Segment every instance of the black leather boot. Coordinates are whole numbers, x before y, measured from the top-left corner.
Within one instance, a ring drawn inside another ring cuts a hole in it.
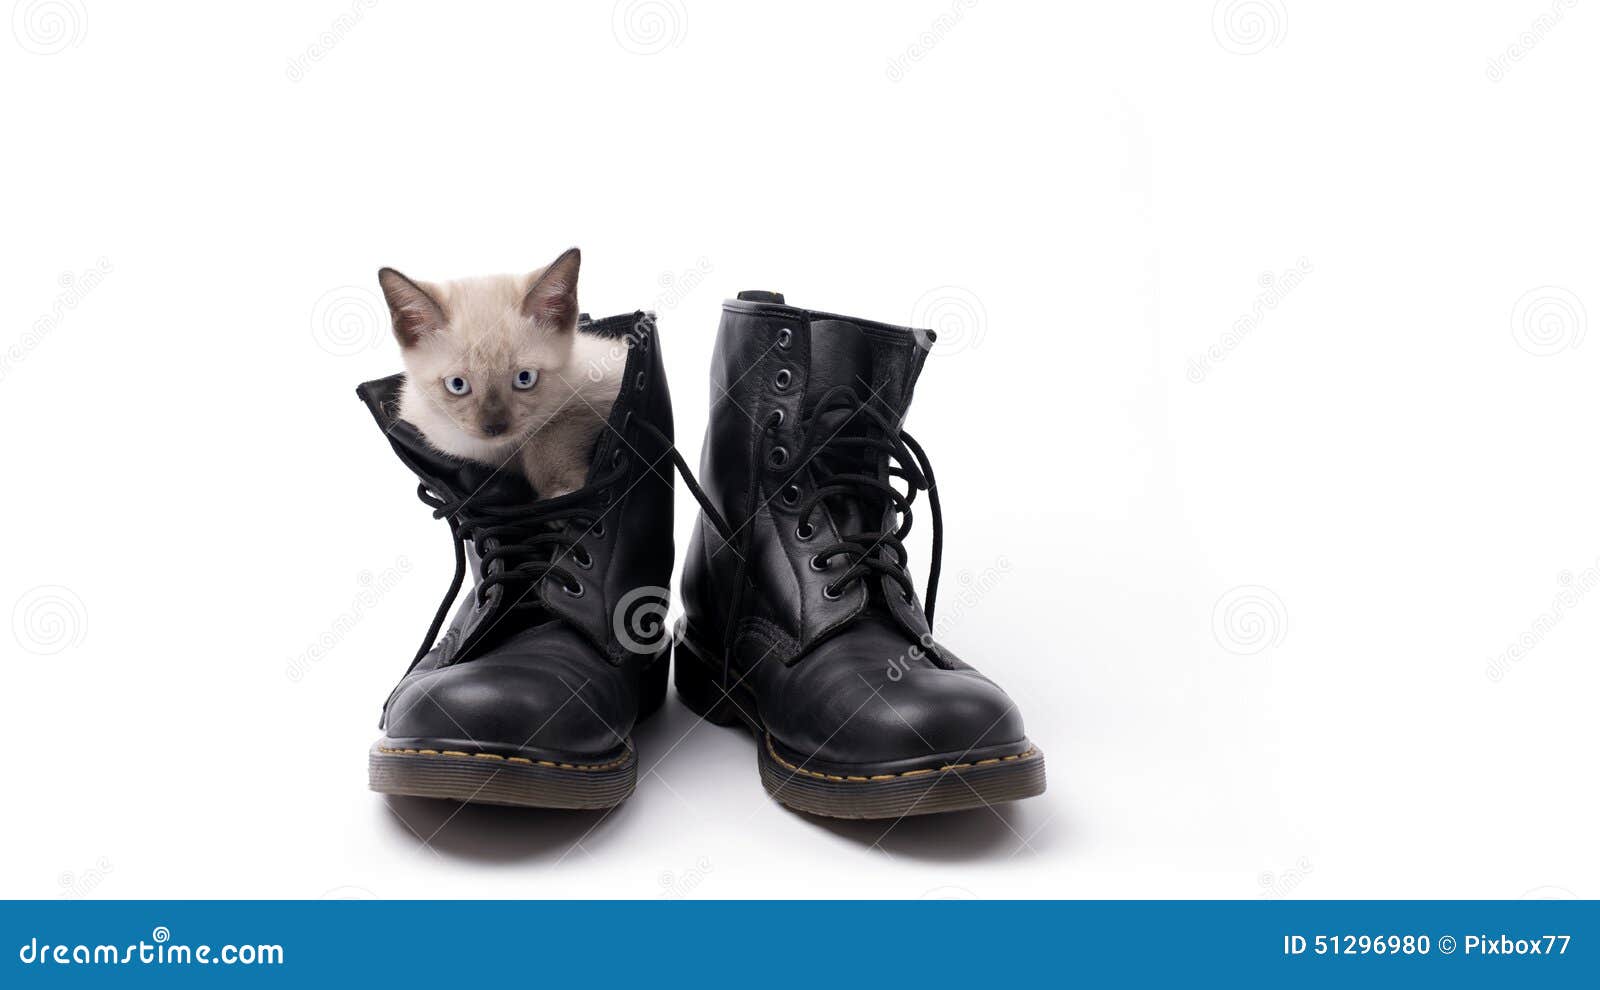
[[[635,787],[638,760],[629,734],[664,698],[671,643],[661,630],[672,563],[673,484],[668,455],[685,471],[672,445],[671,405],[652,319],[646,313],[582,323],[580,331],[614,337],[626,362],[622,390],[599,440],[585,486],[561,497],[537,501],[514,462],[501,471],[433,451],[413,425],[396,417],[401,375],[362,384],[357,390],[400,458],[419,477],[418,496],[449,523],[456,553],[455,577],[411,667],[387,700],[380,725],[384,733],[369,753],[369,783],[374,791],[485,803],[560,808],[605,808],[621,802]],[[439,633],[469,564],[475,586],[440,637]]]
[[[696,528],[685,566],[675,684],[689,707],[717,724],[745,723],[756,735],[761,778],[769,795],[796,809],[832,817],[884,818],[968,808],[1036,795],[1045,790],[1044,756],[1026,737],[1018,708],[1000,688],[935,641],[931,633],[942,543],[942,523],[932,471],[920,446],[900,428],[927,351],[931,333],[790,307],[775,293],[748,292],[725,304],[713,358],[712,402],[700,476],[712,504],[734,524],[731,542],[703,523]],[[919,604],[902,541],[910,529],[913,500],[928,491],[934,536],[926,609]]]

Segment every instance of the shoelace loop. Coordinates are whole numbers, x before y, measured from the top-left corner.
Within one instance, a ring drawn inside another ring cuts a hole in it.
[[[627,450],[614,457],[607,472],[578,490],[555,498],[523,503],[498,502],[479,491],[459,499],[446,498],[430,491],[425,483],[417,486],[418,499],[433,509],[432,517],[449,521],[455,557],[455,573],[412,664],[413,669],[432,649],[463,583],[466,571],[465,546],[470,539],[478,550],[485,572],[493,560],[503,563],[498,573],[487,574],[474,591],[481,606],[492,586],[507,586],[507,594],[523,589],[511,608],[549,607],[541,591],[547,578],[556,578],[568,594],[582,595],[583,582],[566,564],[567,560],[582,569],[591,558],[581,542],[591,535],[599,537],[606,512],[611,506],[614,486],[626,478],[629,468]],[[662,445],[693,494],[723,538],[731,541],[731,529],[690,473],[687,464],[666,435],[650,423],[634,419],[630,411],[622,430],[635,423]]]
[[[576,596],[583,594],[583,582],[568,565],[579,566],[590,558],[581,541],[595,531],[609,505],[609,489],[627,473],[626,458],[614,462],[611,470],[582,489],[554,498],[517,504],[495,499],[481,489],[464,497],[451,499],[430,491],[426,484],[418,484],[417,498],[433,509],[432,517],[448,520],[455,554],[455,574],[413,662],[413,667],[431,650],[465,579],[465,546],[470,540],[477,550],[485,575],[473,592],[481,606],[494,586],[505,586],[506,594],[521,591],[511,608],[549,607],[542,590],[546,578],[555,578],[563,589]]]
[[[829,388],[803,417],[801,429],[811,455],[783,486],[798,486],[804,492],[802,476],[810,471],[818,483],[798,504],[799,533],[810,531],[812,515],[824,504],[854,502],[871,518],[885,518],[892,507],[898,525],[882,531],[840,532],[840,540],[816,550],[812,561],[824,568],[835,558],[845,559],[849,566],[824,588],[824,594],[835,599],[850,586],[877,572],[895,581],[908,603],[916,599],[904,540],[911,530],[913,504],[919,491],[928,492],[932,521],[932,549],[925,604],[926,621],[933,623],[942,557],[943,532],[942,511],[932,468],[922,447],[880,408],[862,399],[851,385]],[[842,425],[822,422],[829,412],[845,413]],[[891,483],[896,477],[906,483],[904,493]],[[815,433],[826,433],[814,442],[808,438]]]

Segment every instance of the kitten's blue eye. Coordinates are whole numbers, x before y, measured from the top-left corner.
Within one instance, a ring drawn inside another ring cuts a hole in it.
[[[460,396],[470,393],[471,389],[470,385],[465,378],[458,376],[452,376],[444,379],[444,383],[447,390],[452,394]]]
[[[535,370],[520,370],[514,378],[514,388],[521,390],[527,390],[533,388],[538,379],[538,372]]]

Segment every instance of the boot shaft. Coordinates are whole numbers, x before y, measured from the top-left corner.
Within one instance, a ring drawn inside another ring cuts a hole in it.
[[[889,531],[895,518],[892,501],[833,497],[814,505],[803,521],[801,509],[831,478],[846,472],[890,480],[886,455],[869,442],[895,443],[926,356],[930,332],[792,307],[778,294],[746,292],[724,305],[712,361],[710,410],[699,476],[710,498],[737,531],[729,545],[701,520],[695,529],[685,567],[683,589],[686,613],[697,639],[720,642],[731,659],[773,655],[791,660],[868,612],[882,613],[915,638],[929,632],[923,612],[903,585],[875,572],[843,589],[833,587],[847,563],[837,558],[816,566],[815,554],[855,534]]]
[[[616,341],[609,358],[625,363],[621,390],[596,444],[585,487],[558,499],[536,502],[514,459],[499,469],[437,452],[414,426],[397,415],[403,374],[368,382],[356,390],[402,462],[416,474],[438,514],[450,520],[474,584],[443,634],[415,666],[424,669],[464,662],[531,626],[554,619],[564,620],[615,663],[624,662],[628,649],[612,622],[617,606],[640,588],[666,589],[672,569],[673,481],[656,439],[644,435],[640,424],[650,424],[670,441],[673,429],[670,398],[652,314],[638,313],[581,323],[580,331]],[[532,538],[513,524],[521,511],[559,504],[573,506],[573,514],[550,524],[566,530],[574,543],[559,562],[574,580],[570,583],[551,576],[523,583],[507,579],[506,543]],[[508,536],[502,523],[512,520]]]

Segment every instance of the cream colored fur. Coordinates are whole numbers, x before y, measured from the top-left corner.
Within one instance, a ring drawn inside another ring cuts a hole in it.
[[[524,276],[498,275],[435,283],[414,282],[387,268],[379,277],[395,319],[407,373],[399,411],[435,447],[448,454],[497,467],[516,461],[541,499],[555,497],[583,486],[593,445],[619,393],[623,363],[614,354],[615,342],[576,332],[577,253],[573,250],[552,265]],[[525,391],[512,387],[518,373],[525,370],[537,372],[536,386]],[[454,376],[466,379],[472,391],[464,396],[453,395],[443,383]],[[492,436],[486,425],[503,424],[505,432]]]

